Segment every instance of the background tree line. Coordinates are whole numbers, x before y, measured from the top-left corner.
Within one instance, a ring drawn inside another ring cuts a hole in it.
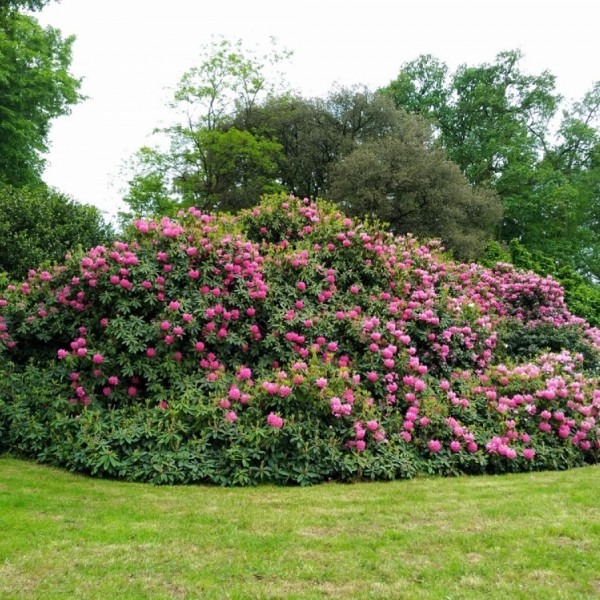
[[[555,77],[547,71],[533,76],[522,71],[519,51],[500,52],[493,63],[460,67],[452,74],[443,62],[427,54],[403,65],[397,77],[384,88],[373,91],[361,87],[335,88],[324,98],[308,98],[268,83],[265,66],[279,63],[286,55],[275,50],[263,58],[244,50],[240,44],[223,41],[206,48],[205,61],[185,74],[174,94],[173,109],[180,118],[174,125],[157,131],[169,146],[144,147],[137,155],[125,199],[134,215],[168,212],[181,205],[194,204],[206,210],[236,211],[253,204],[260,195],[280,189],[302,196],[327,197],[339,203],[348,214],[368,214],[388,222],[393,232],[440,238],[461,259],[483,259],[488,242],[494,240],[506,245],[514,238],[531,251],[545,254],[557,267],[568,266],[591,283],[600,277],[599,201],[600,197],[600,81],[581,100],[568,105],[555,89]]]

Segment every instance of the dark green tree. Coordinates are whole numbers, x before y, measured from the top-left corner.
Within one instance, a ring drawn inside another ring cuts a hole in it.
[[[336,162],[348,155],[360,144],[370,139],[382,139],[396,127],[398,112],[388,98],[362,87],[356,86],[348,88],[337,87],[325,97],[308,99],[290,94],[272,98],[256,109],[249,124],[251,131],[269,138],[281,144],[282,150],[277,176],[284,188],[297,196],[323,197],[328,195],[331,183],[331,171]]]
[[[34,17],[23,13],[18,10],[41,9],[47,2],[31,0],[22,2],[14,1],[3,3],[0,9],[0,181],[17,186],[39,184],[44,165],[43,155],[48,151],[48,138],[51,122],[56,117],[68,114],[72,106],[82,100],[80,92],[80,80],[73,77],[69,71],[71,64],[73,37],[63,38],[59,30],[51,27],[42,28]]]
[[[0,5],[0,12],[8,13],[10,11],[20,10],[39,11],[53,0],[4,0]]]
[[[461,259],[474,259],[481,255],[486,245],[493,237],[501,218],[500,200],[493,191],[473,188],[455,163],[449,161],[441,149],[435,147],[432,131],[426,122],[409,115],[400,118],[394,132],[379,140],[370,140],[361,144],[349,155],[338,163],[333,170],[330,197],[341,204],[346,212],[352,215],[367,215],[388,222],[395,233],[402,234],[411,233],[424,238],[438,238]]]
[[[66,252],[80,245],[87,248],[111,241],[114,235],[112,228],[106,224],[99,209],[93,206],[79,204],[61,193],[41,186],[34,188],[22,188],[16,189],[7,185],[0,185],[0,272],[6,272],[11,279],[20,279],[26,276],[28,270],[47,262],[57,262],[62,260]]]

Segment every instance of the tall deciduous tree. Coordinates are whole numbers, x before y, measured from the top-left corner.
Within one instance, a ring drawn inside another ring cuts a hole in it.
[[[177,205],[193,205],[206,210],[225,210],[236,211],[254,202],[263,194],[280,190],[275,180],[277,163],[282,149],[278,142],[251,131],[245,126],[252,118],[257,105],[277,89],[268,79],[268,67],[274,67],[288,56],[287,52],[278,51],[274,39],[272,51],[262,56],[243,47],[241,41],[220,40],[204,48],[205,56],[200,65],[185,72],[175,91],[172,107],[179,116],[175,125],[155,131],[168,141],[168,150],[159,146],[141,149],[134,161],[133,174],[124,200],[135,213],[148,214],[157,209],[169,209]]]
[[[73,37],[63,38],[59,30],[51,27],[42,28],[34,17],[23,13],[19,9],[41,9],[46,2],[33,0],[20,2],[12,0],[0,6],[0,180],[16,186],[40,183],[44,162],[43,155],[48,149],[48,137],[51,121],[55,118],[69,113],[71,107],[82,99],[80,92],[80,80],[72,76],[70,71]]]
[[[423,56],[402,66],[399,76],[381,91],[391,97],[397,107],[429,117],[439,131],[439,138],[450,159],[457,163],[471,182],[476,185],[488,184],[496,186],[503,174],[515,164],[534,164],[545,144],[551,118],[555,115],[560,99],[554,88],[556,79],[548,70],[538,75],[527,75],[521,69],[522,53],[517,50],[498,53],[495,63],[473,66],[462,65],[450,76],[446,65],[430,55]]]
[[[382,91],[393,98],[396,105],[424,116],[430,120],[437,131],[438,141],[474,185],[486,186],[498,192],[504,208],[504,219],[498,234],[501,240],[519,239],[529,250],[542,252],[558,262],[567,262],[588,278],[600,279],[600,201],[599,178],[595,158],[599,142],[600,84],[596,84],[582,100],[566,108],[554,88],[555,77],[547,71],[537,75],[525,74],[521,68],[522,53],[511,51],[498,54],[494,63],[472,67],[464,65],[451,75],[443,63],[430,56],[424,56],[404,65],[395,81]],[[564,112],[557,132],[549,125],[558,115],[562,106]]]
[[[359,144],[371,139],[382,139],[394,129],[398,112],[388,98],[360,86],[348,87],[337,87],[324,98],[305,98],[290,94],[272,98],[256,109],[248,125],[250,130],[280,143],[283,149],[277,176],[286,190],[298,196],[317,197],[327,195],[331,184],[331,170],[337,161],[351,153]]]

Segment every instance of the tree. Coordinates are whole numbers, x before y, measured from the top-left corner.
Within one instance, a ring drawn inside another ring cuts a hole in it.
[[[430,55],[423,56],[402,66],[399,76],[381,91],[391,97],[397,107],[428,117],[435,125],[439,133],[439,140],[446,150],[448,157],[459,165],[472,184],[477,185],[487,184],[500,189],[502,175],[515,164],[534,164],[547,141],[549,122],[556,113],[561,97],[554,92],[555,78],[548,70],[538,75],[529,75],[522,72],[520,62],[523,57],[521,51],[499,52],[494,63],[475,66],[462,65],[449,77],[446,65]]]
[[[0,185],[0,272],[6,272],[12,279],[20,279],[26,276],[28,270],[39,266],[43,263],[61,261],[66,253],[77,246],[90,247],[109,242],[114,236],[112,228],[105,223],[97,207],[79,204],[61,193],[44,187],[16,189],[7,185]]]
[[[282,147],[282,156],[279,162],[277,177],[285,189],[298,196],[304,196],[313,198],[327,196],[331,181],[331,170],[337,161],[351,153],[357,145],[371,139],[380,139],[393,130],[397,117],[397,112],[390,100],[363,87],[356,86],[347,88],[341,87],[333,89],[325,98],[314,98],[308,99],[289,94],[268,99],[264,104],[256,108],[249,126],[251,131],[278,142]]]
[[[410,113],[415,113],[427,118],[440,129],[444,128],[444,116],[448,109],[452,92],[448,78],[448,66],[430,54],[420,56],[416,59],[403,65],[396,79],[391,82],[387,87],[381,90],[384,94],[392,98],[396,106]]]
[[[20,10],[39,11],[53,0],[3,0],[3,2],[0,6],[0,11]]]
[[[330,197],[341,204],[345,211],[352,215],[367,215],[388,222],[396,234],[411,233],[424,238],[434,237],[439,239],[461,259],[474,259],[481,255],[486,244],[493,236],[501,217],[501,210],[498,198],[493,192],[472,188],[456,164],[448,160],[442,150],[434,147],[432,132],[425,122],[408,116],[403,117],[393,133],[380,140],[371,140],[360,145],[348,156],[340,161],[334,169]]]
[[[39,183],[44,165],[43,155],[48,149],[48,136],[52,119],[70,113],[70,107],[83,99],[79,92],[81,81],[70,74],[71,57],[73,37],[62,38],[60,31],[52,27],[42,28],[34,17],[19,13],[17,9],[39,9],[47,2],[31,0],[23,2],[15,1],[4,4],[0,11],[0,181],[17,186]]]
[[[280,158],[281,146],[275,141],[250,131],[246,125],[252,118],[258,104],[278,88],[267,80],[267,67],[274,67],[290,54],[276,50],[274,39],[271,53],[261,55],[243,48],[241,41],[219,40],[205,48],[206,56],[202,63],[184,74],[175,91],[172,107],[179,116],[178,123],[156,131],[169,143],[168,151],[159,146],[141,149],[136,158],[125,201],[136,214],[145,214],[172,209],[176,206],[188,206],[192,204],[204,210],[223,210],[236,211],[255,202],[261,195],[281,189],[275,180],[277,162]]]
[[[381,91],[394,100],[395,105],[428,118],[435,128],[439,144],[446,150],[448,157],[457,163],[473,185],[489,187],[499,194],[504,210],[503,222],[498,232],[500,241],[508,242],[517,238],[529,251],[540,252],[561,263],[565,262],[591,281],[600,280],[600,174],[596,157],[600,143],[600,83],[596,84],[580,101],[566,107],[554,88],[555,77],[547,71],[534,75],[524,73],[519,65],[523,55],[515,50],[498,54],[494,63],[475,66],[463,65],[450,75],[446,66],[432,56],[424,56],[403,66],[396,80]],[[556,132],[550,124],[562,108],[562,119]]]
[[[514,184],[507,176],[502,191],[506,213],[501,233],[503,240],[518,239],[527,249],[553,257],[560,264],[567,263],[590,281],[599,281],[600,274],[600,81],[582,99],[564,110],[556,141],[545,145],[544,154],[533,167],[522,166],[513,168],[510,174],[519,173]]]

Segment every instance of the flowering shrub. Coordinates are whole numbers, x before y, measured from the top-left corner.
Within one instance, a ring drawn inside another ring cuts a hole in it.
[[[265,482],[307,484],[325,480],[390,479],[424,473],[453,474],[564,468],[598,461],[600,454],[600,391],[588,367],[597,364],[600,333],[569,313],[557,282],[501,264],[492,269],[451,262],[434,241],[424,246],[412,237],[392,237],[375,224],[345,218],[333,205],[277,196],[236,217],[206,215],[192,208],[175,220],[135,221],[126,240],[71,256],[52,271],[31,270],[27,280],[0,293],[0,449],[97,475],[160,483],[212,482],[225,485]],[[568,344],[544,344],[538,334],[534,352],[514,352],[514,323],[525,331],[568,331]]]

